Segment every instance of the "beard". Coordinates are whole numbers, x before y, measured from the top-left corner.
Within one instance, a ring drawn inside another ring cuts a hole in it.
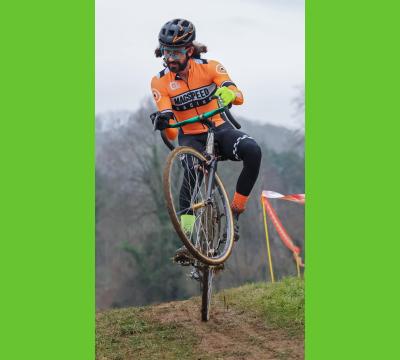
[[[181,64],[177,62],[167,62],[167,66],[171,72],[175,73],[179,73],[177,72],[181,71]]]
[[[182,63],[181,63],[177,61],[166,62],[166,64],[170,71],[174,73],[178,73],[184,70],[186,67],[188,63],[189,59],[189,57],[186,57],[186,60]]]

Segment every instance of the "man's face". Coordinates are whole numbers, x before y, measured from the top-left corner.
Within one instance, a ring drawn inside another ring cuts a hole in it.
[[[164,60],[171,72],[177,73],[185,69],[187,62],[188,58],[192,53],[192,48],[174,48],[162,47],[161,49]]]

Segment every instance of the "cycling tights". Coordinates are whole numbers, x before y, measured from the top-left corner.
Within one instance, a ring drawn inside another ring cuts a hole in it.
[[[239,176],[236,187],[236,192],[244,196],[249,195],[258,177],[261,160],[261,149],[254,139],[242,132],[233,128],[231,124],[226,122],[215,129],[215,141],[217,145],[219,154],[225,159],[236,161],[243,161],[243,168]],[[196,177],[193,174],[193,164],[191,160],[191,164],[186,164],[183,183],[181,188],[180,199],[180,206],[181,210],[190,208],[190,200],[193,195],[190,190],[195,188]],[[180,146],[189,146],[203,153],[205,149],[207,137],[207,133],[203,133],[194,135],[188,135],[184,134],[180,130],[178,141]],[[191,211],[186,212],[191,214]],[[202,180],[198,178],[197,181]]]

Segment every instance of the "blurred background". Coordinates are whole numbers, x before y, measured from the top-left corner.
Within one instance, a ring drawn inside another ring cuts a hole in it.
[[[304,193],[304,0],[259,0],[219,2],[205,0],[197,5],[185,6],[179,1],[162,2],[158,0],[139,4],[126,0],[96,0],[96,305],[98,309],[146,304],[190,297],[198,294],[198,284],[187,277],[188,269],[173,264],[171,258],[180,242],[166,217],[161,181],[161,174],[168,151],[158,133],[153,133],[149,114],[155,110],[150,91],[150,79],[163,68],[161,60],[154,57],[158,33],[164,22],[177,17],[187,18],[196,25],[197,41],[207,45],[209,52],[202,57],[220,61],[227,69],[230,76],[244,94],[245,103],[232,109],[244,131],[256,139],[262,148],[263,157],[259,178],[250,198],[247,211],[241,218],[241,237],[223,273],[216,278],[216,290],[255,281],[270,281],[266,261],[267,257],[260,196],[263,189],[284,193]],[[304,208],[296,204],[272,201],[274,207],[295,243],[304,250]],[[297,273],[290,251],[284,247],[274,230],[270,227],[271,243],[275,276],[279,278]],[[237,178],[241,170],[241,163],[225,162],[219,166],[219,173],[231,197],[234,192]]]

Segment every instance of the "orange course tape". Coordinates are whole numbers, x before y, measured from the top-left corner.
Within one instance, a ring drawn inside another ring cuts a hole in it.
[[[294,202],[305,205],[305,194],[297,194],[283,195],[279,193],[271,191],[263,191],[262,193],[262,197],[269,198],[273,198],[290,201]]]
[[[299,247],[295,246],[291,238],[282,224],[274,209],[272,207],[268,199],[268,198],[272,198],[290,201],[295,202],[301,204],[305,204],[305,194],[299,194],[283,195],[275,192],[269,191],[262,191],[262,201],[266,211],[279,236],[284,244],[288,249],[292,251],[295,256],[296,261],[300,266],[304,266],[301,260],[300,254],[301,250]]]

